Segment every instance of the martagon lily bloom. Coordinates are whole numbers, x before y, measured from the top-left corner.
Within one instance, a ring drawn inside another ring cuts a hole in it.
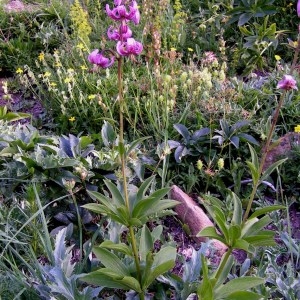
[[[126,25],[122,25],[121,24],[120,29],[116,29],[112,26],[109,27],[107,33],[108,38],[111,40],[119,41],[119,40],[123,39],[125,40],[131,37],[132,36],[132,32],[128,26]]]
[[[300,16],[300,0],[298,0],[297,5],[297,14],[299,18]]]
[[[277,85],[277,88],[287,90],[295,89],[295,90],[299,89],[297,87],[297,83],[293,76],[289,75],[284,75],[282,80],[279,81]]]
[[[90,63],[94,64],[103,68],[107,68],[114,64],[114,57],[108,58],[104,56],[101,53],[100,54],[98,49],[95,49],[89,54],[88,59]]]
[[[123,20],[129,21],[133,21],[136,25],[139,23],[140,19],[140,15],[136,1],[132,1],[132,2],[129,6],[129,12],[126,8],[122,3],[122,1],[114,1],[114,4],[117,6],[112,9],[111,10],[109,4],[106,4],[106,12],[108,16],[112,19],[116,21],[125,21]]]
[[[143,48],[143,45],[139,42],[135,41],[135,39],[133,38],[129,38],[124,42],[118,41],[117,45],[116,46],[117,52],[122,56],[128,56],[133,54],[134,55],[138,55],[142,52]]]

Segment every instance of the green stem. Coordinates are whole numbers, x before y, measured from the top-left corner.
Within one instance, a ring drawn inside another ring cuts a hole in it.
[[[286,93],[286,90],[284,90],[280,98],[279,103],[275,112],[272,122],[271,128],[268,134],[266,143],[265,150],[261,159],[259,168],[258,173],[259,171],[259,176],[261,176],[265,162],[270,146],[272,136],[279,116],[280,111],[284,101]],[[256,183],[255,181],[249,200],[246,211],[243,218],[243,224],[245,223],[249,215],[255,196],[257,190],[259,185],[260,185],[260,181],[259,179]],[[296,66],[298,59],[300,51],[300,37],[298,34],[297,46],[294,55],[290,71],[290,74],[292,74]],[[300,31],[300,26],[299,29]]]
[[[284,90],[280,97],[280,99],[273,118],[270,130],[268,133],[265,149],[261,158],[258,172],[259,176],[261,176],[270,147],[271,142],[273,134],[279,115],[282,106],[285,98],[286,92],[286,90]],[[249,200],[246,211],[243,218],[243,224],[245,223],[249,215],[258,187],[260,184],[260,180],[257,180],[257,182],[254,182],[254,184]]]
[[[119,123],[120,128],[119,135],[119,150],[121,158],[121,168],[123,183],[123,188],[125,203],[127,209],[130,214],[130,208],[128,191],[127,187],[126,166],[126,156],[124,144],[124,118],[123,114],[124,110],[123,85],[122,66],[122,57],[119,57],[118,62],[118,93],[120,109],[119,114]],[[134,229],[132,225],[128,225],[129,230],[130,240],[134,258],[137,274],[137,279],[141,284],[141,272],[139,258],[137,245],[135,237]],[[141,300],[145,299],[144,298],[144,293],[139,294]]]
[[[80,256],[80,262],[82,261],[83,253],[83,237],[82,226],[82,222],[78,207],[77,203],[76,198],[72,191],[70,191],[71,195],[72,198],[76,209],[77,219],[79,232]]]
[[[297,43],[297,47],[296,47],[292,63],[290,71],[290,74],[292,74],[296,66],[300,50],[300,38],[299,36]]]

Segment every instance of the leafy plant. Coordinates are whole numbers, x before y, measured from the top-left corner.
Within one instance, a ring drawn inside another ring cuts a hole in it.
[[[198,130],[191,134],[185,126],[181,124],[174,124],[173,126],[183,138],[182,142],[172,140],[168,140],[168,145],[171,150],[176,148],[174,155],[175,159],[177,163],[181,162],[183,157],[189,155],[195,156],[199,156],[199,154],[204,152],[205,147],[202,146],[210,142],[207,137],[210,133],[210,128],[203,128]]]
[[[243,0],[241,1],[234,1],[234,8],[230,10],[229,9],[228,15],[231,17],[229,21],[229,24],[233,23],[237,21],[238,21],[238,26],[242,26],[246,23],[250,21],[251,18],[255,18],[266,17],[264,16],[275,14],[277,10],[276,11],[276,6],[274,5],[273,4],[275,0]]]
[[[243,132],[248,125],[249,125],[249,121],[240,121],[236,123],[233,125],[229,125],[227,121],[221,118],[220,122],[221,130],[214,130],[217,134],[212,137],[212,138],[217,140],[219,144],[223,148],[229,145],[233,145],[234,147],[238,149],[240,144],[240,141],[246,141],[250,143],[255,145],[259,145],[259,144],[254,137],[248,134]]]

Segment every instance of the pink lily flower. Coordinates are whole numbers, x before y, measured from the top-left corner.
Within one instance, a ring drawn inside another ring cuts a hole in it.
[[[95,49],[89,54],[88,59],[90,63],[94,64],[103,68],[107,68],[114,64],[114,57],[113,55],[111,58],[108,58],[102,55],[103,54],[98,52],[100,51],[97,49]]]
[[[299,18],[300,16],[300,0],[298,0],[297,5],[297,14]]]
[[[132,32],[128,26],[126,25],[121,25],[119,30],[114,28],[111,26],[108,28],[107,35],[110,40],[120,41],[121,40],[126,40],[132,36]]]
[[[297,90],[297,83],[293,76],[289,75],[285,75],[284,74],[283,79],[280,80],[277,85],[277,88],[286,90],[295,89]]]
[[[143,45],[139,42],[135,41],[135,39],[133,38],[129,38],[124,42],[118,41],[116,47],[118,53],[122,56],[128,56],[132,54],[134,55],[138,55],[142,52],[143,48]]]
[[[108,3],[107,5],[106,3],[106,12],[108,16],[112,19],[116,21],[121,21],[125,20],[134,22],[134,24],[138,24],[140,20],[140,15],[136,1],[132,1],[131,5],[129,5],[129,11],[127,11],[126,7],[122,3],[121,5],[122,1],[117,0],[113,3],[121,4],[115,7],[111,10]]]

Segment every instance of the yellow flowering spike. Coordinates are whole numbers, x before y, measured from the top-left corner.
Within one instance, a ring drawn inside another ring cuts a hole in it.
[[[74,118],[73,116],[69,118],[70,123],[71,122],[74,122],[75,120],[75,116]]]
[[[220,170],[224,168],[224,159],[223,158],[219,158],[218,162],[217,163],[219,171]]]
[[[20,68],[19,67],[16,71],[17,74],[22,74],[23,72],[24,71]]]
[[[199,159],[197,162],[197,169],[200,170],[203,168],[203,164],[202,160]]]
[[[299,133],[300,133],[300,125],[296,125],[298,126],[294,127],[294,132]]]

